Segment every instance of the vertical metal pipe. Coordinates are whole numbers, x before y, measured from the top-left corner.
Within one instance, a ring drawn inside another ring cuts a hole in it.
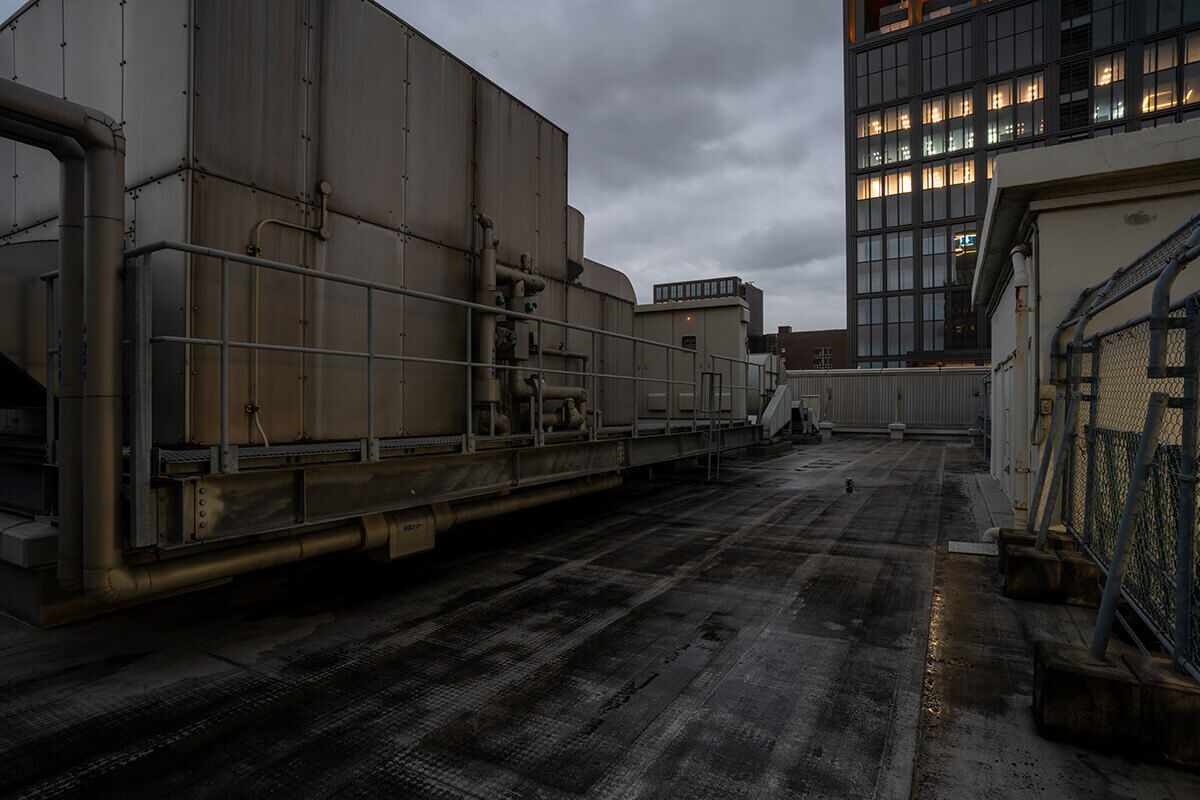
[[[58,440],[58,491],[59,537],[57,573],[58,584],[65,590],[75,592],[82,588],[83,548],[83,490],[82,479],[83,381],[84,209],[85,172],[83,158],[65,158],[60,163],[59,270],[58,286],[60,331],[58,403],[59,409]]]
[[[1090,655],[1098,659],[1104,659],[1110,637],[1134,534],[1137,524],[1152,462],[1157,449],[1168,400],[1167,394],[1162,392],[1152,392],[1149,398],[1145,422],[1113,550],[1112,558],[1091,642]]]
[[[92,147],[85,152],[86,175],[84,221],[85,254],[84,267],[84,353],[83,444],[84,583],[90,594],[109,584],[109,572],[123,566],[124,542],[121,523],[122,439],[122,294],[121,275],[124,259],[124,165],[123,138],[116,134],[121,148]]]
[[[1054,458],[1054,464],[1050,479],[1050,485],[1046,495],[1039,508],[1040,516],[1035,546],[1039,551],[1045,548],[1048,532],[1059,490],[1063,481],[1065,460],[1068,449],[1069,436],[1076,424],[1080,400],[1079,383],[1075,383],[1071,390],[1071,396],[1064,414],[1063,429]]]
[[[152,326],[152,294],[151,257],[148,253],[139,264],[132,265],[133,299],[132,371],[130,436],[131,516],[131,542],[135,548],[157,544],[154,506],[151,501],[152,402],[151,346]]]
[[[1094,518],[1093,503],[1095,483],[1095,451],[1097,436],[1096,426],[1098,417],[1100,360],[1102,350],[1101,341],[1098,337],[1093,343],[1091,379],[1091,391],[1092,399],[1089,405],[1088,429],[1085,440],[1086,445],[1086,462],[1083,529],[1081,532],[1084,545],[1090,547],[1092,541]]]
[[[1179,476],[1178,523],[1176,563],[1175,630],[1173,658],[1176,668],[1182,671],[1190,653],[1194,573],[1195,565],[1194,543],[1197,494],[1197,428],[1200,418],[1197,407],[1200,393],[1200,308],[1193,294],[1187,304],[1187,317],[1183,390],[1182,433]]]
[[[367,384],[366,388],[367,396],[367,456],[370,461],[378,461],[378,444],[376,439],[375,416],[375,337],[374,310],[375,302],[374,287],[367,286],[367,312],[366,316],[367,334]]]
[[[230,330],[229,263],[227,258],[222,258],[220,268],[220,340],[220,373],[219,380],[220,402],[220,464],[223,472],[229,471],[229,348]]]
[[[691,355],[693,366],[693,370],[692,393],[693,397],[692,432],[696,431],[698,428],[699,407],[701,402],[700,398],[699,371],[698,354],[694,350]]]
[[[1027,514],[1025,529],[1028,534],[1036,533],[1037,518],[1036,514],[1045,485],[1046,478],[1049,473],[1054,451],[1053,444],[1065,411],[1065,391],[1060,389],[1056,391],[1050,423],[1043,441],[1042,450],[1033,493],[1029,496],[1026,510]]]

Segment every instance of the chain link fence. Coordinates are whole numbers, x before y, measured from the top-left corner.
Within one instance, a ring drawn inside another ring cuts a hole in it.
[[[1119,600],[1141,618],[1180,667],[1200,681],[1200,573],[1196,550],[1196,450],[1198,437],[1197,385],[1200,368],[1200,292],[1170,304],[1171,282],[1200,252],[1200,219],[1198,215],[1102,285],[1086,290],[1058,330],[1055,382],[1066,389],[1068,401],[1044,451],[1037,492],[1041,507],[1030,515],[1030,531],[1037,527],[1039,548],[1044,546],[1051,508],[1058,506],[1063,523],[1101,567],[1106,588],[1092,645],[1093,655],[1103,655]],[[1086,327],[1099,310],[1113,306],[1153,283],[1156,300],[1151,312],[1095,334]]]

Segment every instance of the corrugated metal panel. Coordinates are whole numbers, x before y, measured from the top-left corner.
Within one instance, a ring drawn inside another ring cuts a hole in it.
[[[539,125],[539,133],[537,218],[538,234],[536,264],[539,272],[562,279],[567,278],[567,139],[565,133],[543,120]]]
[[[126,185],[134,185],[155,176],[167,174],[186,164],[189,114],[191,95],[188,83],[188,56],[190,45],[189,0],[125,0],[124,22],[123,123],[127,142]]]
[[[133,232],[127,239],[130,245],[165,239],[182,240],[187,238],[187,202],[189,173],[185,170],[149,183],[129,193],[127,228]],[[153,419],[155,442],[184,444],[188,437],[184,413],[187,406],[187,378],[184,373],[185,347],[173,344],[157,344],[151,350],[153,373]],[[186,335],[189,315],[185,311],[188,305],[187,260],[183,253],[161,252],[152,256],[153,304],[153,330],[156,335]]]
[[[968,430],[975,422],[978,412],[978,380],[990,371],[986,368],[956,368],[952,369],[914,369],[814,371],[789,371],[788,376],[794,401],[805,395],[820,397],[819,414],[822,420],[844,427],[886,428],[888,424],[899,421],[914,429]]]
[[[318,179],[330,181],[333,189],[329,208],[398,230],[404,220],[408,44],[408,30],[373,4],[358,2],[329,2],[326,7],[321,50],[320,101],[317,171]]]
[[[305,205],[200,173],[193,186],[193,243],[226,250],[244,251],[249,233],[245,221],[273,217],[305,221]],[[291,442],[302,436],[300,406],[303,365],[299,354],[264,352],[259,354],[259,396],[262,409],[261,419],[270,441]],[[303,280],[299,277],[261,270],[259,342],[288,345],[302,345],[305,312]],[[213,443],[218,439],[218,355],[214,347],[193,347],[191,367],[191,436],[196,443]],[[192,336],[213,337],[219,333],[219,264],[212,259],[196,257],[191,270]],[[237,443],[262,442],[242,408],[250,401],[250,355],[248,350],[233,349],[230,358],[231,441]],[[231,338],[242,341],[251,341],[251,269],[243,265],[230,264]],[[274,226],[264,228],[262,243],[267,257],[289,263],[306,264],[304,234]]]
[[[502,262],[513,265],[519,264],[521,253],[537,254],[537,243],[539,118],[527,108],[486,81],[476,80],[478,127],[479,132],[476,157],[478,174],[477,208],[491,216],[495,224],[495,234],[500,240],[498,257]],[[565,273],[554,276],[565,279]]]
[[[567,210],[567,261],[581,268],[584,264],[584,245],[585,219],[583,214],[577,209],[568,205]]]
[[[405,220],[408,230],[421,237],[467,251],[471,247],[473,228],[471,216],[473,139],[473,76],[462,64],[423,37],[415,35],[410,38],[409,51],[410,78],[405,193]]]
[[[123,118],[122,109],[122,16],[122,0],[90,0],[90,2],[68,2],[63,4],[63,28],[64,96],[75,102],[104,111],[121,122]]]
[[[0,353],[25,370],[40,383],[44,384],[46,355],[45,332],[45,284],[40,279],[40,275],[57,266],[57,241],[30,241],[22,243],[0,246],[0,294],[10,306],[6,313],[0,313]]]
[[[62,17],[62,1],[41,3],[29,7],[19,18],[14,37],[14,74],[18,82],[60,97],[64,95],[62,45],[63,40]],[[21,227],[56,216],[58,207],[58,165],[56,159],[45,152],[25,145],[16,145],[15,194],[17,226]]]
[[[463,431],[465,416],[465,372],[463,367],[414,363],[405,363],[403,432],[395,435],[418,436],[459,433]],[[465,322],[466,311],[443,304],[405,297],[402,321],[405,332],[405,354],[414,356],[462,361],[466,357]],[[466,299],[470,284],[470,264],[466,255],[456,250],[411,238],[406,245],[406,288]]]
[[[194,137],[196,166],[290,197],[301,198],[311,193],[316,148],[311,145],[310,109],[318,90],[309,85],[319,79],[309,71],[313,38],[306,16],[309,4],[296,2],[244,2],[240,0],[196,0]]]
[[[304,428],[306,436],[320,440],[361,438],[366,436],[366,362],[359,358],[305,355]],[[404,239],[397,232],[338,214],[331,214],[328,223],[332,233],[328,241],[315,245],[317,255],[312,261],[316,269],[394,285],[403,285],[406,272]],[[365,352],[367,348],[366,289],[312,279],[305,279],[304,345],[312,347]],[[376,372],[376,419],[378,431],[398,431],[403,427],[405,366],[402,362],[378,361]],[[375,297],[375,346],[378,353],[405,355],[404,298],[380,293]]]
[[[10,140],[0,140],[0,234],[5,234],[17,226],[16,186],[10,177],[16,173],[16,144]],[[0,76],[10,80],[14,74],[14,30],[9,26],[0,31]]]

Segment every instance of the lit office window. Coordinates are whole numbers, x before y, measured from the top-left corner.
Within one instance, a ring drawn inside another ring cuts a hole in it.
[[[972,120],[973,107],[971,92],[968,90],[941,97],[929,98],[922,102],[922,117],[923,155],[928,156],[954,152],[974,147],[974,132]]]
[[[989,74],[997,74],[1029,67],[1043,61],[1042,2],[1037,1],[989,15],[987,22],[987,49]]]
[[[941,350],[945,348],[946,293],[942,292],[926,294],[922,296],[923,308],[922,320],[923,328],[923,347],[927,350]]]
[[[1200,30],[1187,35],[1184,48],[1185,61],[1183,85],[1181,104],[1186,105],[1200,102]],[[1196,2],[1200,6],[1200,0]]]
[[[972,156],[963,158],[923,165],[922,185],[923,221],[934,221],[975,215],[974,160]]]
[[[896,233],[887,234],[885,238],[886,258],[886,291],[892,291],[913,289],[913,234],[910,230]]]
[[[911,129],[908,106],[898,106],[857,116],[857,168],[875,167],[909,160],[911,156],[910,130]]]
[[[1099,57],[1094,60],[1092,68],[1092,121],[1097,123],[1117,120],[1125,117],[1124,94],[1124,70],[1125,60],[1124,53],[1115,53]]]
[[[880,173],[871,173],[857,177],[856,201],[857,227],[860,231],[911,223],[911,170],[890,170]]]
[[[892,101],[908,94],[908,70],[907,43],[902,41],[859,53],[855,56],[856,98],[858,106],[874,105],[879,103]]]
[[[1162,30],[1166,30],[1184,24],[1200,21],[1200,0],[1146,0],[1146,33],[1152,33]]]
[[[859,237],[856,243],[856,294],[865,294],[883,291],[884,277],[883,236],[878,235]]]
[[[987,144],[995,144],[1040,135],[1044,128],[1044,91],[1043,76],[1041,72],[989,84],[987,90],[988,105],[987,118]]]
[[[1168,39],[1145,45],[1143,53],[1143,84],[1142,113],[1150,113],[1172,108],[1176,105],[1176,68],[1177,64],[1175,39]]]
[[[933,90],[965,82],[971,80],[971,24],[967,22],[922,34],[922,64],[923,86],[925,90]]]

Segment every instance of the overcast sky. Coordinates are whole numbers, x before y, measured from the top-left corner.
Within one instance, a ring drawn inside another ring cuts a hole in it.
[[[569,135],[569,201],[586,215],[585,255],[629,273],[641,301],[648,303],[653,282],[736,274],[757,284],[765,292],[765,330],[784,323],[798,330],[845,326],[842,70],[840,2],[800,0],[382,0],[395,13],[565,129]],[[0,0],[0,20],[18,9],[20,0]]]
[[[840,3],[787,0],[403,0],[383,0],[395,13],[565,129],[569,135],[569,201],[585,214],[585,255],[629,273],[641,302],[649,302],[651,284],[661,281],[738,274],[765,290],[765,330],[784,324],[799,330],[845,326],[843,102]]]

